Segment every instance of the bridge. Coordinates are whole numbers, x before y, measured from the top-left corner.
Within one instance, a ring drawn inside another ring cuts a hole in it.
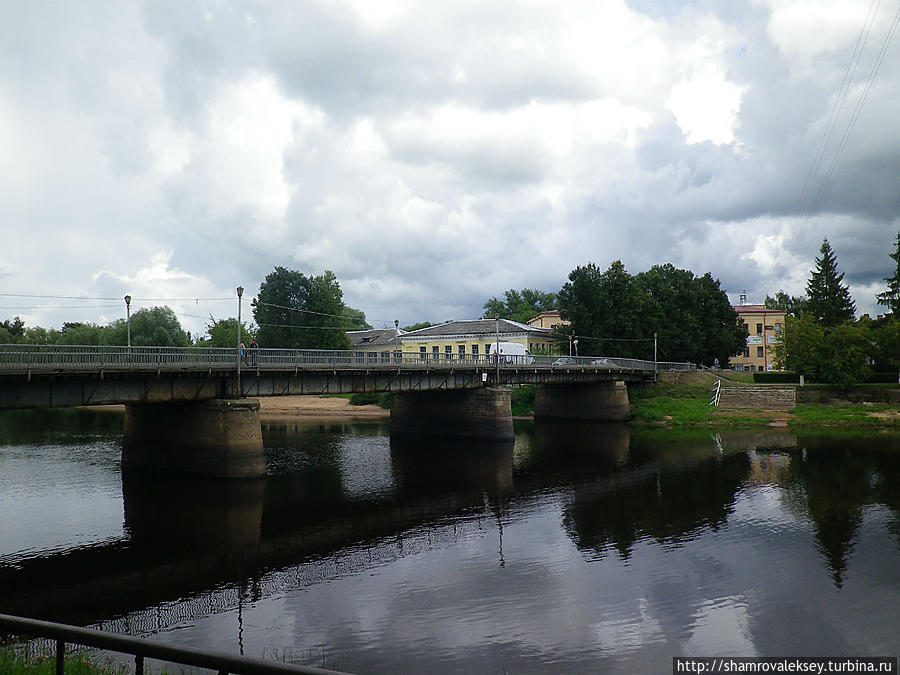
[[[123,464],[222,477],[251,477],[265,474],[257,397],[268,396],[385,392],[392,394],[391,432],[484,439],[507,439],[513,436],[509,385],[536,384],[535,418],[620,421],[628,418],[627,384],[654,380],[659,369],[689,368],[691,364],[675,364],[613,357],[501,356],[499,361],[487,355],[377,353],[354,351],[281,349],[249,349],[241,359],[236,348],[0,345],[0,410],[115,404],[126,404]]]

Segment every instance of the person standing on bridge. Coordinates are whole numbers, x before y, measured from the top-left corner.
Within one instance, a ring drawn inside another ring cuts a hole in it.
[[[245,363],[245,346],[243,342],[242,341],[239,345],[239,356],[241,363]]]
[[[257,360],[258,350],[259,346],[255,339],[256,338],[252,338],[249,347],[249,357],[250,365],[254,367],[257,365]]]

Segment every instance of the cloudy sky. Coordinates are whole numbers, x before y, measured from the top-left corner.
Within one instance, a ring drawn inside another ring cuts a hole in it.
[[[313,274],[334,270],[349,305],[363,309],[373,325],[478,317],[485,299],[512,287],[558,290],[576,265],[622,260],[632,274],[664,262],[717,277],[735,303],[743,289],[754,303],[779,289],[801,294],[823,237],[830,239],[860,312],[877,312],[874,297],[893,268],[889,253],[900,224],[900,40],[891,38],[900,0],[554,0],[326,0],[87,2],[0,2],[0,318],[21,315],[27,324],[59,327],[64,320],[110,321],[124,316],[124,294],[134,296],[133,309],[168,303],[188,330],[203,332],[207,317],[236,314],[235,286],[245,286],[244,307],[276,264]]]

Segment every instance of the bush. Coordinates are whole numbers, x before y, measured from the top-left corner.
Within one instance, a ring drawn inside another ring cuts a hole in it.
[[[350,404],[355,406],[366,405],[377,405],[383,409],[390,409],[391,405],[391,395],[388,393],[355,393],[350,396]]]
[[[535,387],[532,385],[523,385],[518,387],[513,388],[511,392],[511,411],[513,415],[522,415],[534,412],[535,392]]]
[[[799,384],[799,374],[790,372],[753,372],[753,383],[784,384]]]

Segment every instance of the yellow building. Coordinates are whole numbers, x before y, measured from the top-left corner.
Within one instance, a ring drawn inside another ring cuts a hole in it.
[[[506,319],[481,319],[477,320],[454,321],[403,333],[399,337],[404,357],[415,354],[446,358],[452,355],[470,357],[487,355],[489,345],[498,341],[498,328],[500,342],[514,342],[522,345],[532,354],[550,354],[553,342],[550,328],[539,328]]]
[[[785,311],[768,309],[763,305],[739,305],[733,307],[743,322],[747,335],[746,345],[742,353],[730,359],[730,363],[734,370],[764,371],[775,370],[774,358],[775,354],[774,347],[777,340],[782,333],[785,323]]]
[[[541,328],[557,329],[563,326],[571,325],[569,321],[561,318],[559,311],[554,310],[542,312],[528,320],[527,323],[529,326]]]

